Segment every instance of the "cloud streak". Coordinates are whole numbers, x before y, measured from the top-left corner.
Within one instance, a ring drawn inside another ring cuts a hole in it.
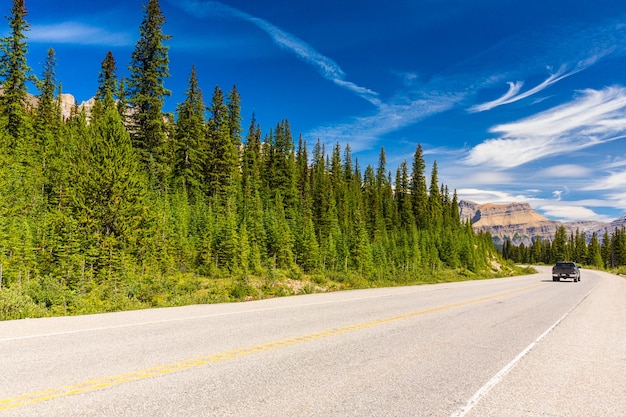
[[[181,8],[190,14],[201,17],[220,16],[231,16],[252,23],[268,35],[276,45],[292,53],[298,58],[311,65],[326,79],[368,101],[378,107],[381,103],[376,92],[346,80],[346,74],[336,62],[320,53],[304,41],[267,21],[216,1],[205,2],[196,0],[180,1],[170,1],[171,4]]]
[[[602,90],[583,90],[577,98],[570,102],[522,120],[493,127],[489,132],[501,134],[499,138],[487,140],[471,149],[464,162],[469,165],[485,164],[497,169],[506,169],[516,167],[538,159],[561,154],[566,154],[597,145],[626,137],[626,89],[621,87],[608,87]]]
[[[404,103],[381,103],[375,112],[366,116],[352,118],[346,122],[319,128],[306,133],[306,137],[318,138],[328,144],[339,142],[349,141],[353,152],[371,149],[373,143],[379,141],[382,136],[413,124],[430,116],[453,108],[464,99],[462,95],[447,94],[435,95],[425,98],[417,99]]]
[[[524,92],[520,93],[522,87],[524,82],[520,81],[514,82],[508,82],[509,90],[501,97],[495,100],[470,107],[468,111],[472,113],[487,111],[500,106],[510,104],[525,99],[542,91],[552,85],[562,80],[579,72],[592,65],[599,58],[595,57],[579,63],[573,70],[567,71],[565,65],[562,65],[558,71],[550,76],[540,84]]]
[[[63,23],[48,25],[32,25],[28,36],[29,42],[42,43],[57,43],[83,45],[95,45],[124,46],[131,45],[134,41],[127,33],[111,32],[105,29],[99,27],[86,25],[82,23],[70,22],[63,22]]]

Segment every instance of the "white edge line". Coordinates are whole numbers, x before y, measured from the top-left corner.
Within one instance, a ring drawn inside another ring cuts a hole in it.
[[[590,295],[593,290],[593,288],[550,327],[521,352],[510,362],[506,365],[486,383],[470,398],[466,404],[449,417],[464,417],[494,388],[520,361],[526,355],[544,338],[566,318],[570,315],[572,311]]]

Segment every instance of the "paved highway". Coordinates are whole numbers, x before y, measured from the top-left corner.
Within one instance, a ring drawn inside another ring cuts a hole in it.
[[[626,279],[583,269],[581,282],[553,282],[547,267],[540,274],[504,279],[308,295],[235,304],[205,305],[88,316],[0,322],[0,416],[374,416],[441,416],[445,417],[518,416],[626,416]]]

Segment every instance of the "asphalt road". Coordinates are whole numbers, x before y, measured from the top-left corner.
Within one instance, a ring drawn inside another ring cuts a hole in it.
[[[510,416],[626,416],[626,279],[599,272],[583,270],[581,283],[553,282],[546,267],[540,274],[503,279],[310,295],[234,304],[206,305],[89,316],[0,322],[0,416],[386,416],[441,416],[445,417]]]

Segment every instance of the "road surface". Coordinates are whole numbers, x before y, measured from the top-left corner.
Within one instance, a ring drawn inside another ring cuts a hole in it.
[[[581,282],[553,282],[548,268],[541,268],[541,274],[502,279],[309,295],[232,304],[206,305],[85,316],[0,322],[0,416],[320,416],[441,416],[445,417],[522,416],[626,416],[626,280],[606,273],[583,270]]]

